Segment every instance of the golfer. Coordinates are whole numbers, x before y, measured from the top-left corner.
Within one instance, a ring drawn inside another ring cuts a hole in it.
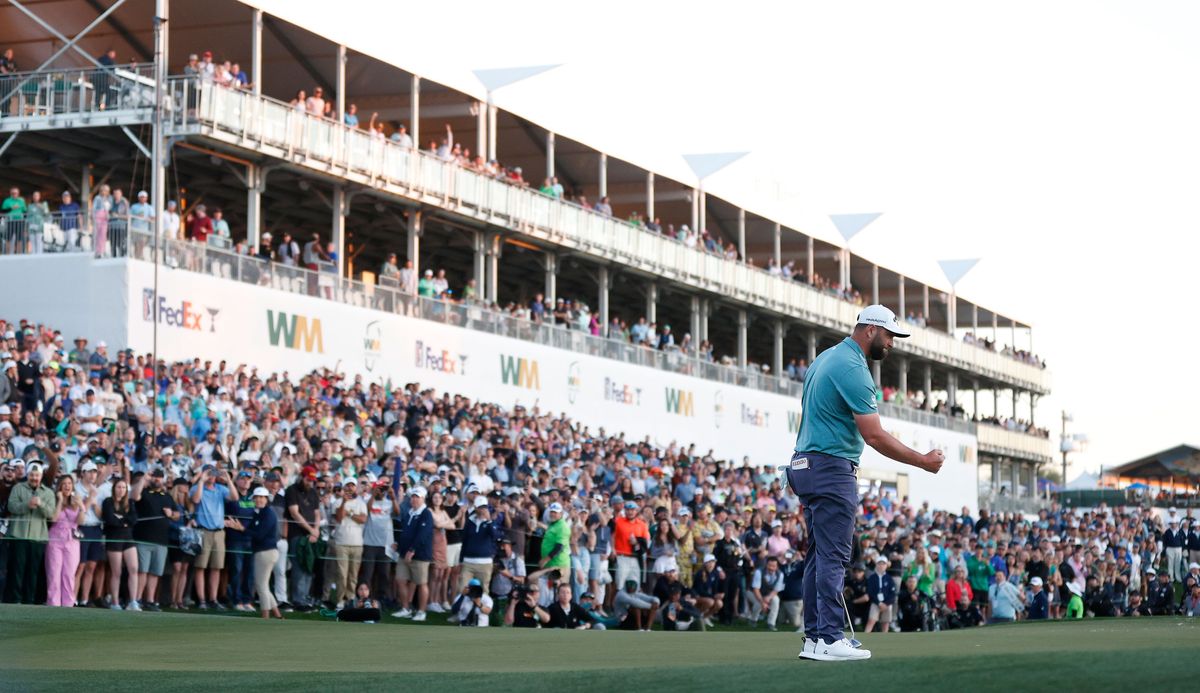
[[[890,351],[895,337],[908,337],[911,333],[899,324],[894,313],[880,304],[864,308],[851,335],[815,358],[806,375],[802,399],[802,420],[787,475],[791,489],[801,499],[813,546],[803,580],[804,622],[805,642],[798,657],[826,661],[869,659],[870,651],[856,647],[843,635],[844,607],[842,600],[845,570],[850,558],[855,511],[858,504],[857,471],[864,442],[891,459],[937,474],[945,460],[941,449],[923,455],[911,449],[883,430],[877,411],[875,384],[866,359],[883,360]]]

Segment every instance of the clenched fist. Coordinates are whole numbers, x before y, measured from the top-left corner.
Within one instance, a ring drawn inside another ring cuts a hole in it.
[[[923,462],[922,467],[931,473],[936,474],[941,468],[945,460],[945,456],[942,450],[936,449],[926,453],[923,457]]]

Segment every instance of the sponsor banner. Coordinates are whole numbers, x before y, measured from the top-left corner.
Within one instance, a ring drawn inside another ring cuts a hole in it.
[[[154,317],[160,319],[159,350],[164,359],[204,358],[257,367],[259,373],[286,372],[291,376],[322,366],[378,382],[412,382],[508,407],[518,403],[544,412],[565,413],[582,425],[660,444],[694,444],[703,454],[711,450],[716,457],[775,467],[786,465],[800,424],[800,400],[589,355],[582,333],[570,348],[557,348],[478,331],[170,269],[160,269],[159,303],[147,303],[143,288],[150,285],[151,266],[138,262],[129,263],[125,320],[129,330],[128,343],[139,352],[150,350]],[[901,470],[907,473],[912,500],[929,500],[942,508],[976,504],[975,438],[885,418],[885,428],[921,451],[938,444],[947,452],[947,464],[936,477],[886,461],[868,449],[863,458],[864,469]]]

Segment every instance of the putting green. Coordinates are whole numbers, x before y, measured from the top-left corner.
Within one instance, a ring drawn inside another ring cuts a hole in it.
[[[1137,685],[1144,690],[1195,690],[1197,675],[1195,654],[1200,646],[1200,624],[1179,618],[1088,620],[1080,622],[1027,623],[930,634],[875,634],[861,637],[875,655],[868,663],[821,663],[795,659],[802,639],[793,633],[741,632],[642,633],[459,628],[388,621],[380,624],[342,624],[312,620],[267,621],[232,615],[109,612],[101,610],[0,606],[0,690],[55,690],[82,686],[91,691],[139,688],[168,691],[216,685],[271,690],[394,690],[426,685],[484,685],[489,692],[554,687],[557,691],[641,688],[793,690],[810,686],[919,686],[925,689],[1062,690]]]

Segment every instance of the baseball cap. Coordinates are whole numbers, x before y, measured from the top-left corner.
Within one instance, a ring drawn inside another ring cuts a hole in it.
[[[691,515],[691,510],[686,507],[681,507],[677,514],[682,517],[682,516],[686,516]]]
[[[481,587],[482,585],[481,581],[477,578],[473,578],[468,582],[468,586],[472,586]]]
[[[346,477],[341,480],[341,484],[344,486],[351,485],[357,486],[357,479],[353,477]]]
[[[624,509],[637,509],[637,504],[633,501],[626,501],[624,504]]]
[[[80,472],[96,471],[97,467],[95,463],[90,460],[83,462],[80,468]]]
[[[911,336],[911,332],[898,323],[895,313],[883,305],[876,304],[864,308],[859,314],[856,324],[865,324],[884,328],[895,336],[903,338]]]
[[[270,493],[264,486],[259,486],[252,492],[252,497],[270,497]]]
[[[41,464],[37,462],[32,462],[27,465],[26,470],[26,474],[32,474],[36,472],[41,473],[43,469]]]
[[[307,465],[302,468],[301,476],[309,480],[314,480],[317,476],[317,470],[315,466]]]
[[[474,502],[474,508],[487,507],[489,502],[485,496],[478,496]]]
[[[1036,576],[1030,579],[1030,584],[1034,586],[1041,586],[1043,583],[1042,579]]]
[[[550,512],[554,512],[563,513],[563,507],[559,502],[554,502],[549,505],[548,509]]]
[[[716,559],[715,555],[711,553],[708,553],[704,555],[704,557],[703,561],[706,562],[712,561],[716,561]]]
[[[425,498],[427,496],[427,492],[425,488],[420,486],[417,486],[410,490],[409,495],[416,496],[421,498]]]

